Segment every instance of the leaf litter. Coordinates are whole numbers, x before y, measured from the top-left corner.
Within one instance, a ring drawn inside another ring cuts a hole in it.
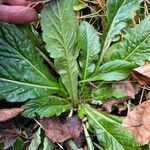
[[[136,88],[130,81],[126,80],[127,81],[123,81],[117,82],[112,84],[112,88],[113,87],[126,93],[127,95],[121,98],[112,98],[107,101],[105,103],[104,102],[102,106],[107,112],[111,112],[112,111],[112,107],[115,105],[119,104],[123,104],[126,100],[130,99],[134,99],[136,94],[140,91],[138,90],[137,92]]]
[[[9,147],[13,146],[13,145],[17,139],[20,135],[21,134],[20,132],[16,127],[16,126],[11,123],[7,123],[9,122],[5,123],[2,123],[4,124],[0,123],[0,143],[3,143],[4,145],[4,149],[8,149]]]
[[[122,126],[128,129],[132,133],[139,144],[142,145],[148,144],[150,141],[150,100],[148,100],[140,104],[133,109],[133,111],[129,112],[129,113],[125,119],[123,121]]]
[[[74,116],[70,118],[64,120],[64,118],[56,117],[54,117],[44,118],[39,121],[42,126],[42,127],[45,132],[45,133],[49,139],[50,139],[55,143],[61,143],[69,139],[75,138],[79,137],[81,132],[82,132],[82,125],[81,120],[76,116]]]
[[[13,118],[17,116],[23,112],[25,110],[22,108],[13,108],[9,109],[0,109],[0,114],[1,118],[0,116],[0,122],[3,122]]]
[[[146,65],[133,69],[132,73],[136,80],[137,78],[137,82],[138,81],[140,85],[145,85],[150,83],[150,63],[146,64]]]

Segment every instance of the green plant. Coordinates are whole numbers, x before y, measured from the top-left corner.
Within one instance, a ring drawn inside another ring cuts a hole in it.
[[[78,26],[76,15],[73,9],[75,2],[74,0],[53,0],[45,5],[41,13],[41,21],[42,37],[45,44],[41,43],[38,35],[36,35],[30,27],[20,26],[4,23],[0,23],[0,98],[5,99],[9,102],[24,102],[28,100],[23,107],[27,110],[23,113],[26,117],[31,118],[36,116],[43,117],[57,116],[64,112],[68,111],[73,108],[78,109],[78,114],[82,120],[86,116],[92,128],[90,131],[96,134],[100,145],[105,149],[110,150],[127,150],[131,149],[136,150],[140,150],[140,148],[130,133],[121,127],[122,118],[110,115],[90,106],[93,100],[100,101],[100,96],[102,101],[102,102],[111,97],[123,97],[126,93],[117,90],[113,88],[109,87],[111,81],[118,81],[128,78],[132,69],[139,65],[143,65],[145,62],[150,61],[150,16],[148,16],[139,24],[132,28],[128,27],[123,39],[120,38],[120,35],[133,17],[135,13],[140,7],[141,0],[107,0],[107,6],[106,17],[108,21],[107,28],[103,31],[103,35],[101,38],[95,29],[88,22],[84,21]],[[90,149],[95,149],[90,138],[87,141]],[[43,63],[44,59],[50,61],[54,61],[54,63],[50,62],[50,66],[48,68],[47,64]],[[85,135],[89,135],[86,126],[84,125]],[[114,43],[115,37],[119,37],[118,41]],[[108,90],[112,92],[108,95]],[[45,53],[50,55],[46,57]],[[39,55],[42,53],[43,58]],[[94,83],[94,87],[90,85]]]

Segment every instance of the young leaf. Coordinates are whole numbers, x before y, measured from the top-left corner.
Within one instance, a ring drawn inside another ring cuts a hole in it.
[[[23,140],[19,137],[16,141],[13,146],[13,150],[17,150],[15,149],[19,150],[23,150],[24,146],[24,144],[25,144]]]
[[[81,69],[81,79],[84,80],[88,78],[91,73],[93,73],[95,69],[95,63],[98,57],[98,55],[100,51],[100,47],[99,36],[97,32],[92,25],[91,25],[87,22],[83,21],[80,26],[79,29],[79,44],[81,49],[80,53],[79,62]]]
[[[59,89],[58,83],[57,83],[49,72],[45,65],[43,64],[42,59],[38,54],[34,45],[31,41],[31,39],[28,39],[17,26],[8,24],[6,23],[0,23],[0,95],[5,98],[9,101],[13,102],[18,101],[25,101],[29,99],[35,98],[43,95],[43,96],[49,93],[58,91]]]
[[[119,81],[124,79],[128,77],[131,71],[131,70],[136,66],[126,61],[120,60],[113,60],[115,61],[111,61],[107,63],[106,63],[100,67],[98,71],[95,73],[89,78],[85,80],[80,81],[83,82],[97,81],[99,80],[106,81]]]
[[[100,111],[98,111],[88,106],[83,106],[83,108],[87,116],[89,122],[93,128],[95,133],[97,136],[99,143],[105,148],[103,149],[112,150],[130,150],[128,149],[137,150],[141,150],[140,148],[133,137],[126,129],[121,127],[121,121],[119,117],[113,116],[110,115]]]
[[[104,101],[108,99],[113,97],[117,98],[121,98],[122,97],[127,96],[127,92],[126,94],[125,92],[118,89],[112,87],[106,86],[107,87],[97,88],[99,89],[94,89],[92,92],[92,96],[98,100]]]
[[[57,147],[56,146],[51,140],[46,137],[44,139],[43,146],[43,150],[53,150]]]
[[[77,1],[73,8],[75,11],[79,11],[87,7],[85,4],[80,1]]]
[[[41,135],[40,137],[41,133],[41,129],[40,127],[34,135],[34,137],[31,142],[28,148],[28,150],[37,150],[39,146],[41,143]]]
[[[107,0],[107,7],[106,16],[108,21],[108,25],[107,29],[104,34],[102,40],[103,42],[102,47],[102,51],[98,64],[98,68],[102,60],[105,53],[109,47],[112,41],[114,40],[115,36],[119,35],[120,31],[126,26],[128,21],[134,16],[135,12],[139,7],[142,0]]]
[[[26,103],[23,107],[26,109],[24,113],[22,114],[25,116],[29,118],[33,118],[36,114],[40,116],[41,117],[49,117],[54,115],[58,115],[57,116],[61,114],[61,113],[66,111],[67,110],[71,109],[72,106],[70,102],[65,99],[60,98],[55,96],[49,96],[45,97],[33,100]]]
[[[141,65],[143,65],[146,61],[150,61],[150,15],[146,17],[140,24],[135,26],[134,28],[129,31],[125,37],[125,40],[124,40],[119,43],[114,47],[110,48],[107,55],[106,56],[106,60],[111,60],[120,59],[124,60]]]
[[[69,93],[74,104],[75,105],[77,99],[77,83],[78,71],[76,59],[74,56],[75,50],[76,52],[77,36],[77,22],[74,10],[73,9],[74,0],[55,0],[48,3],[46,4],[43,9],[41,15],[41,25],[43,32],[43,36],[44,40],[46,43],[46,48],[52,58],[54,58],[55,65],[58,71],[61,76],[62,81]]]

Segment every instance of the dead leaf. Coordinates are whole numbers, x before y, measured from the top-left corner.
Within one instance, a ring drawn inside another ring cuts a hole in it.
[[[76,116],[70,118],[65,120],[59,117],[57,117],[45,118],[40,120],[40,124],[41,124],[45,132],[45,133],[52,141],[57,143],[60,142],[60,143],[66,141],[68,139],[79,137],[80,134],[82,130],[82,125],[80,119]]]
[[[113,87],[122,91],[128,94],[127,95],[127,96],[117,99],[118,98],[112,98],[104,103],[103,102],[102,108],[103,108],[108,112],[110,113],[112,111],[112,107],[115,105],[119,104],[123,104],[126,100],[130,99],[134,99],[136,94],[137,94],[137,87],[135,88],[130,81],[120,81],[122,82],[117,82],[112,84],[112,88]],[[139,90],[138,91],[139,93]]]
[[[9,147],[13,146],[13,145],[17,139],[20,135],[21,133],[20,132],[14,125],[7,123],[7,125],[1,125],[0,123],[0,143],[3,143],[4,145],[4,149],[8,149]]]
[[[150,100],[150,90],[146,95],[146,100]]]
[[[119,104],[123,104],[125,102],[126,98],[122,98],[118,99],[113,98],[109,100],[104,103],[103,102],[102,108],[106,110],[106,111],[110,113],[111,111],[112,113],[112,107],[115,105]]]
[[[112,84],[112,87],[116,88],[126,93],[127,93],[128,98],[134,99],[135,97],[135,90],[133,86],[130,81],[120,81],[122,82],[117,82]]]
[[[150,63],[149,63],[145,65],[134,69],[132,71],[133,76],[137,79],[140,85],[145,85],[150,83]]]
[[[15,117],[24,111],[24,109],[20,108],[14,108],[10,109],[0,109],[0,122],[3,122]]]
[[[129,130],[134,136],[137,141],[140,145],[144,145],[149,143],[150,141],[150,100],[148,100],[135,107],[133,111],[131,111],[128,115],[123,121],[122,126],[129,129]]]
[[[97,0],[97,2],[102,9],[104,9],[106,5],[106,0]]]

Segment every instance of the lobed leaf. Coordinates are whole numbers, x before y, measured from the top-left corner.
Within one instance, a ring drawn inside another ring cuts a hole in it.
[[[43,61],[36,50],[35,46],[31,39],[24,34],[17,26],[5,23],[0,23],[0,96],[7,99],[7,100],[12,102],[21,101],[25,101],[29,99],[40,97],[57,91],[60,89],[58,84],[54,78],[43,63]]]
[[[37,115],[36,114],[41,117],[49,117],[54,115],[58,115],[57,116],[66,111],[70,109],[71,109],[72,106],[70,102],[65,99],[60,98],[55,96],[48,96],[46,97],[45,97],[33,100],[26,103],[23,107],[26,109],[24,113],[22,114],[25,116],[29,118],[32,118]]]
[[[106,61],[111,60],[120,59],[125,60],[130,62],[135,63],[139,65],[143,65],[146,61],[150,61],[150,15],[149,15],[139,24],[135,26],[135,27],[128,31],[128,32],[126,35],[124,40],[120,42],[115,46],[111,47],[108,52],[105,59]]]
[[[77,36],[77,22],[75,13],[73,9],[74,0],[53,0],[45,5],[42,11],[41,16],[41,25],[43,32],[43,38],[46,43],[46,48],[52,58],[54,58],[55,66],[57,69],[59,74],[60,74],[62,81],[71,97],[72,100],[75,101],[77,100],[77,86],[78,70],[77,66],[76,57],[74,56],[76,52]]]

